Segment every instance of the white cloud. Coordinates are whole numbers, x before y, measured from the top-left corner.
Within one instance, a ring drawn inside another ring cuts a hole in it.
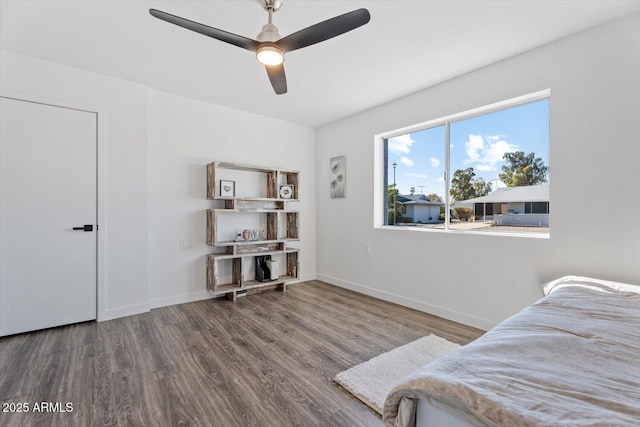
[[[468,141],[464,143],[468,159],[465,160],[465,164],[476,163],[475,168],[480,171],[497,171],[497,164],[503,161],[503,157],[505,153],[516,151],[518,147],[505,141],[498,135],[492,135],[483,137],[478,135],[469,134]]]
[[[480,157],[480,151],[482,151],[484,147],[484,140],[482,136],[470,134],[468,140],[465,144],[466,153],[470,161],[477,161]]]
[[[415,142],[411,138],[411,134],[407,134],[396,137],[388,139],[388,147],[389,151],[393,153],[398,155],[403,154],[409,154],[411,146]]]
[[[441,176],[439,177],[438,177],[436,181],[440,182],[444,182],[444,178],[445,177]]]
[[[430,163],[432,167],[437,168],[439,166],[440,162],[440,160],[434,157],[430,157]]]
[[[403,156],[400,158],[400,162],[405,165],[409,167],[410,167],[414,166],[414,162],[412,160],[405,156]]]
[[[483,162],[488,162],[494,164],[503,161],[503,157],[505,153],[516,151],[517,147],[502,140],[500,140],[490,144],[486,149],[485,148]]]
[[[414,173],[405,173],[405,176],[416,178],[426,178],[427,176],[426,174]]]

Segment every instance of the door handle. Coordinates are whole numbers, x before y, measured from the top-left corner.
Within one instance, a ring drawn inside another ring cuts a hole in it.
[[[93,230],[93,225],[89,224],[86,224],[86,225],[79,227],[73,227],[73,230],[75,230],[87,232],[92,232]]]

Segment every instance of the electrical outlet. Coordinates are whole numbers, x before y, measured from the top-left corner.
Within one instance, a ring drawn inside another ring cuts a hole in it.
[[[187,238],[182,238],[180,239],[179,240],[179,247],[180,249],[184,249],[191,248],[192,246],[192,240]]]
[[[366,244],[365,246],[364,244],[364,254],[371,254],[371,246],[370,244]]]

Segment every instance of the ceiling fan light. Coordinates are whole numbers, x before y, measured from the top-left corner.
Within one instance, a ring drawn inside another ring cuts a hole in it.
[[[256,54],[257,60],[261,63],[268,66],[279,65],[284,62],[284,54],[282,50],[274,46],[263,46],[257,49]]]

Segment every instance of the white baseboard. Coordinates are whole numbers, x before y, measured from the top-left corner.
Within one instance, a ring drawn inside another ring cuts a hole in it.
[[[153,309],[168,306],[192,302],[208,299],[215,298],[215,296],[206,290],[202,290],[197,292],[167,297],[158,298],[150,300],[150,308]]]
[[[104,314],[98,318],[98,322],[115,319],[148,312],[150,311],[150,306],[147,302],[143,304],[140,304],[118,308],[109,310],[105,310]]]
[[[316,273],[302,275],[298,280],[287,282],[287,286],[300,283],[307,281],[314,280],[316,280],[317,276]]]
[[[106,311],[97,321],[104,321],[138,314],[150,311],[150,309],[198,301],[217,297],[205,290],[197,292],[166,297],[151,299],[148,304],[142,304],[115,309]],[[317,275],[313,273],[300,276],[302,277],[298,280],[287,283],[294,284],[316,279]]]
[[[316,279],[321,281],[386,301],[392,302],[407,307],[460,323],[484,330],[488,330],[494,327],[497,323],[493,321],[473,316],[453,310],[398,295],[372,288],[359,284],[347,281],[330,276],[318,273]]]
[[[174,305],[192,302],[219,297],[220,296],[216,296],[205,290],[197,292],[167,297],[158,298],[150,300],[150,308],[153,309],[161,307]],[[294,284],[316,279],[316,273],[301,276],[299,280],[287,282],[289,284]]]

